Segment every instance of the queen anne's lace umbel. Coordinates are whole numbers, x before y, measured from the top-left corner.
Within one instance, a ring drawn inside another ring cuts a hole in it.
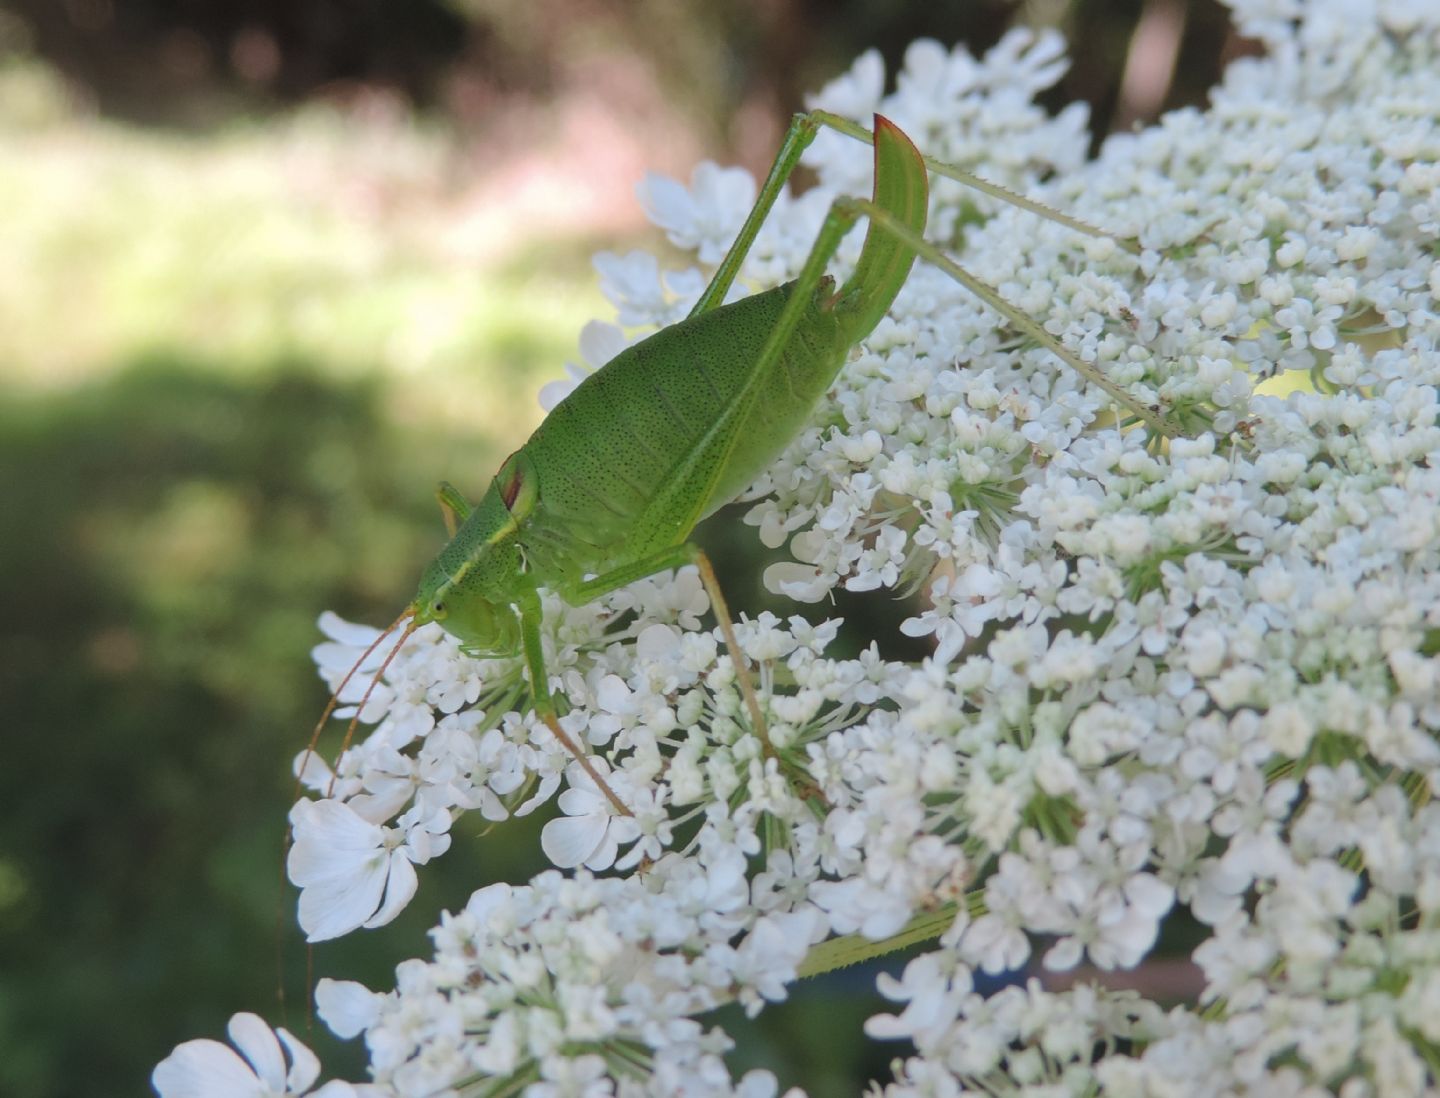
[[[729,1041],[693,1019],[723,1001],[760,1012],[840,934],[879,941],[928,916],[944,934],[881,990],[897,1008],[868,1022],[871,1037],[914,1042],[886,1093],[1414,1095],[1434,1085],[1440,1038],[1440,411],[1440,8],[1425,0],[1234,0],[1238,22],[1269,54],[1234,64],[1207,111],[1183,110],[1087,159],[1084,110],[1047,117],[1031,100],[1065,65],[1055,37],[1013,33],[983,59],[916,42],[888,96],[878,55],[868,54],[813,102],[865,122],[879,109],[930,153],[1141,243],[1139,257],[936,179],[930,232],[972,270],[1178,429],[1169,446],[1118,425],[1110,401],[923,261],[809,427],[753,488],[745,521],[793,557],[767,579],[798,600],[920,583],[928,599],[902,631],[934,640],[922,664],[826,656],[835,627],[767,617],[739,624],[782,754],[805,765],[809,796],[745,732],[732,670],[693,572],[650,578],[587,607],[546,604],[548,666],[572,708],[563,725],[593,750],[633,818],[618,817],[531,713],[519,661],[475,661],[432,625],[412,636],[361,717],[373,730],[330,770],[312,762],[304,776],[320,800],[297,805],[291,871],[312,940],[386,922],[411,896],[417,867],[443,852],[464,812],[499,821],[560,797],[543,846],[561,872],[482,890],[434,931],[435,956],[400,965],[392,992],[322,982],[321,1013],[340,1034],[365,1034],[377,1094],[505,1093],[771,1095],[777,1084],[763,1071],[733,1081],[722,1059]],[[1063,992],[1034,981],[982,997],[974,972],[1126,969],[1147,958],[1163,922],[1183,906],[1209,931],[1194,955],[1205,984],[1197,1002],[1171,1009],[1086,979]],[[741,273],[751,288],[794,276],[834,195],[868,193],[868,150],[824,134],[807,157],[821,184],[778,205]],[[644,202],[677,243],[712,262],[729,242],[755,193],[748,178],[707,166],[689,187],[649,181]],[[597,261],[622,324],[650,328],[683,316],[706,279],[635,255]],[[376,634],[329,617],[316,659],[332,685]],[[590,330],[586,358],[615,353],[626,337]]]

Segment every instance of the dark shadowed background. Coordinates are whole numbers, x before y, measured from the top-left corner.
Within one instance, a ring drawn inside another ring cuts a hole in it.
[[[1202,98],[1226,59],[1245,49],[1214,0],[912,0],[13,0],[0,14],[0,672],[6,754],[0,782],[0,1094],[23,1096],[143,1094],[152,1065],[186,1037],[220,1036],[231,1012],[248,1008],[277,1023],[275,943],[289,766],[325,699],[308,659],[322,608],[378,623],[393,618],[444,533],[430,491],[444,477],[473,494],[540,418],[534,392],[559,372],[587,318],[611,316],[587,261],[594,250],[662,245],[643,225],[631,188],[650,168],[684,176],[702,156],[765,168],[790,111],[872,46],[895,68],[908,42],[923,35],[984,50],[1015,22],[1059,26],[1074,44],[1074,64],[1050,102],[1090,101],[1097,137]],[[799,990],[800,1006],[768,1011],[734,1057],[737,1069],[762,1064],[818,1095],[854,1093],[903,1048],[870,1049],[858,1036],[870,977],[842,977]],[[491,879],[523,880],[538,868],[537,819],[457,836],[454,849],[422,874],[422,893],[398,923],[316,950],[317,970],[388,987],[396,960],[422,954],[437,912]],[[726,587],[742,608],[760,605],[749,530],[722,513],[705,535],[729,563]],[[303,1035],[306,962],[297,931],[286,930],[287,1023]],[[314,1045],[337,1074],[359,1077],[361,1051],[313,1034]],[[880,592],[842,605],[846,617],[902,612]]]

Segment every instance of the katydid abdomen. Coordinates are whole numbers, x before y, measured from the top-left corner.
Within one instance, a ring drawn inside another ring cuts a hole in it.
[[[832,312],[811,304],[773,368],[757,380],[752,371],[790,293],[789,284],[696,316],[623,351],[558,404],[517,455],[533,470],[538,492],[516,535],[539,584],[566,589],[587,574],[599,574],[682,542],[696,522],[742,492],[797,433],[836,376],[849,347]]]

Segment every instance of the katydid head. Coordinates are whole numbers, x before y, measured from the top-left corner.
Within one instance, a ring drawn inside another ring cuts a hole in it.
[[[468,654],[483,656],[509,656],[521,650],[521,629],[513,599],[522,586],[523,557],[515,541],[519,522],[534,505],[538,492],[536,478],[523,448],[506,459],[481,500],[467,514],[451,540],[424,572],[412,610],[416,625],[435,622],[457,639]]]
[[[464,574],[459,580],[451,579],[439,558],[427,569],[412,607],[416,624],[435,622],[458,641],[466,652],[475,655],[511,655],[518,651],[521,643],[519,622],[513,607],[507,603],[492,601],[472,583],[466,583]]]

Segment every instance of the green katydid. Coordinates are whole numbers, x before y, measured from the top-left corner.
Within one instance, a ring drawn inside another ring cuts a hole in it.
[[[582,750],[560,725],[541,644],[541,587],[577,606],[665,569],[695,563],[731,654],[746,713],[767,756],[775,756],[760,703],[739,649],[729,613],[706,554],[688,539],[697,522],[742,492],[800,431],[852,350],[884,317],[919,255],[951,275],[1099,385],[1157,433],[1167,433],[1161,418],[1062,347],[923,238],[928,204],[927,167],[972,183],[973,177],[923,157],[898,126],[876,115],[873,135],[836,116],[818,112],[796,117],[740,233],[688,317],[630,347],[581,383],[504,463],[474,507],[447,484],[438,493],[452,537],[425,572],[414,600],[394,624],[409,623],[375,676],[377,682],[409,632],[436,621],[473,655],[524,657],[536,712],[620,813],[629,812]],[[874,143],[874,198],[834,202],[798,278],[789,283],[730,304],[722,304],[771,206],[821,124]],[[862,215],[870,224],[852,277],[838,288],[824,270],[843,237]]]

